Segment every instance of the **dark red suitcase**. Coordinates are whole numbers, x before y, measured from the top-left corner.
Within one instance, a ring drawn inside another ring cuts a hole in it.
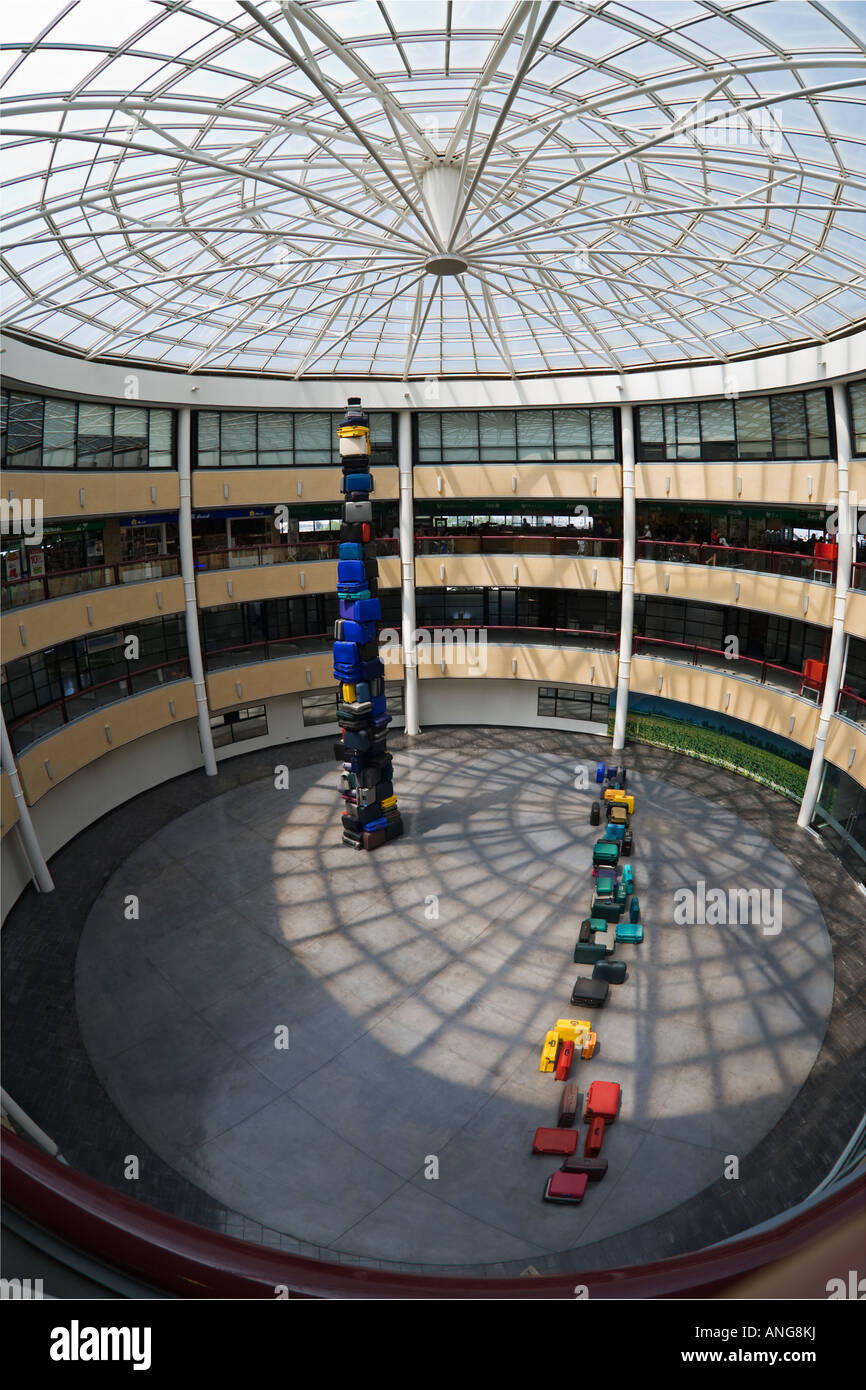
[[[570,1083],[565,1085],[560,1099],[558,1127],[565,1128],[573,1126],[580,1111],[582,1102],[582,1098],[577,1085]]]
[[[583,1200],[587,1183],[587,1175],[577,1174],[569,1174],[560,1170],[549,1178],[545,1187],[544,1200],[555,1203],[568,1204],[578,1204]]]
[[[592,1120],[586,1138],[584,1149],[584,1156],[588,1158],[595,1158],[599,1155],[603,1142],[605,1130],[605,1120],[599,1117]]]
[[[574,1041],[566,1041],[563,1045],[558,1058],[555,1070],[555,1081],[567,1081],[572,1063],[574,1051]]]
[[[365,850],[372,850],[377,848],[386,842],[386,831],[384,828],[374,831],[363,831],[363,845]]]
[[[567,1131],[563,1129],[547,1127],[540,1127],[535,1131],[532,1153],[560,1155],[564,1157],[574,1154],[577,1144],[577,1132],[573,1130]]]
[[[560,1171],[571,1173],[585,1174],[590,1182],[597,1182],[602,1180],[606,1174],[608,1167],[608,1163],[606,1159],[586,1157],[576,1153],[564,1160]]]

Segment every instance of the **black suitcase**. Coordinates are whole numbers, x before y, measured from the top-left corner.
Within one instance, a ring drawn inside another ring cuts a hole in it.
[[[624,857],[630,857],[633,849],[633,833],[628,827],[625,831],[621,845],[621,852]]]
[[[357,815],[342,814],[341,819],[343,833],[354,834],[360,835],[362,831],[362,827]]]
[[[593,970],[593,979],[604,981],[613,984],[622,984],[627,977],[627,967],[624,961],[600,960],[595,963]]]
[[[403,825],[402,821],[399,817],[389,821],[385,829],[385,833],[386,841],[390,841],[399,837],[403,834]]]
[[[591,805],[590,818],[590,825],[598,825],[600,822],[601,804],[598,800],[594,800]]]
[[[339,542],[353,544],[367,544],[363,539],[362,522],[343,522],[341,523],[339,531]]]
[[[590,919],[584,919],[581,923],[579,931],[579,942],[585,944],[591,941],[592,933],[590,923]]]
[[[600,979],[579,977],[576,981],[571,994],[571,1003],[583,1007],[602,1007],[607,1002],[610,986],[608,982]]]

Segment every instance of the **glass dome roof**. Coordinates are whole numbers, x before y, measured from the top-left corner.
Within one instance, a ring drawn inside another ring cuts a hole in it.
[[[717,0],[516,4],[435,0],[258,0],[123,0],[3,0],[6,184],[4,325],[11,334],[93,359],[205,372],[358,379],[544,374],[711,362],[825,340],[864,320],[866,7],[859,3]]]

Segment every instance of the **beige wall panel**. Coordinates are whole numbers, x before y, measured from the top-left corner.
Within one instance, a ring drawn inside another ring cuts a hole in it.
[[[4,614],[0,628],[3,661],[7,662],[24,655],[80,636],[181,612],[184,606],[183,581],[178,577],[118,586],[48,601]],[[87,607],[93,610],[93,622],[88,622]],[[23,625],[26,642],[20,638]],[[162,608],[157,605],[161,594]]]
[[[334,467],[271,469],[234,469],[194,470],[192,476],[193,506],[197,508],[226,508],[246,505],[255,506],[284,503],[295,506],[318,502],[341,502],[339,466]],[[378,466],[373,469],[375,484],[374,501],[397,499],[399,492],[399,474],[396,466]]]
[[[280,696],[334,687],[332,654],[326,652],[235,667],[208,675],[207,680],[209,708],[214,713],[244,705],[255,704]],[[403,679],[402,663],[387,662],[385,670],[385,680],[398,681]],[[316,737],[315,730],[311,730],[309,737]],[[307,669],[310,673],[310,681],[306,680]]]
[[[834,590],[828,585],[769,574],[763,574],[708,565],[666,564],[662,561],[638,561],[635,568],[636,591],[647,595],[690,600],[697,603],[710,603],[769,612],[820,626],[831,626],[833,612]],[[808,610],[804,612],[804,597],[808,597]],[[670,576],[669,587],[665,590],[665,578]]]
[[[846,598],[845,631],[851,635],[862,639],[866,638],[866,592],[849,590]]]
[[[866,729],[853,725],[833,715],[830,722],[825,751],[826,759],[861,784],[866,787]],[[854,752],[854,760],[849,768],[849,760],[852,748]]]
[[[74,722],[30,748],[19,759],[19,772],[27,801],[31,806],[55,785],[90,763],[117,748],[164,727],[193,718],[196,712],[194,687],[191,680],[173,683],[103,708],[92,715]],[[48,775],[44,765],[46,760],[50,762],[52,779]],[[112,742],[108,743],[105,725],[110,727]],[[169,701],[175,704],[175,716],[170,715]]]
[[[19,819],[17,806],[13,795],[9,776],[5,772],[0,775],[0,836],[4,836]]]
[[[855,494],[859,510],[866,508],[866,458],[855,458],[850,461],[849,468],[849,490],[851,494]]]
[[[10,470],[3,474],[2,494],[7,498],[11,489],[17,499],[42,499],[44,516],[69,518],[129,513],[143,518],[146,514],[177,510],[179,503],[179,487],[177,473],[172,470],[155,469],[148,472],[76,471],[56,473],[39,470],[24,472]],[[84,494],[83,506],[80,497],[82,489]]]
[[[630,691],[709,709],[758,726],[809,748],[813,747],[818,718],[818,708],[810,702],[757,683],[703,669],[638,657],[633,659],[630,670]],[[725,696],[731,694],[730,704],[725,710]],[[662,677],[662,689],[658,689],[658,678]],[[794,728],[789,727],[793,716]]]
[[[488,645],[486,649],[486,669],[482,671],[483,662],[475,667],[455,659],[447,663],[445,676],[475,679],[513,679],[533,681],[545,684],[560,684],[593,685],[600,688],[612,688],[616,685],[617,659],[616,653],[600,653],[582,649],[511,645]],[[419,677],[437,679],[443,675],[437,651],[434,647],[431,660],[419,659]],[[514,659],[517,663],[516,673],[511,670]],[[594,668],[594,678],[590,680],[590,667]]]
[[[620,498],[622,494],[621,464],[610,463],[560,465],[522,463],[513,465],[467,463],[455,465],[419,465],[414,470],[414,490],[416,498],[432,499],[493,497],[505,499],[523,497],[539,500],[558,498],[588,499],[592,497]],[[442,477],[441,492],[437,490],[437,480]],[[596,493],[592,489],[593,476],[597,481]],[[517,483],[512,491],[513,477]]]
[[[836,495],[836,467],[833,461],[816,460],[808,462],[787,462],[640,463],[636,464],[636,499],[702,501],[730,501],[744,506],[763,502],[799,503],[804,506],[821,506]],[[742,491],[738,494],[737,478],[742,478]],[[809,496],[809,477],[813,483]],[[671,490],[665,489],[669,477]]]
[[[515,585],[527,587],[620,591],[621,567],[619,560],[506,554],[502,555],[452,555],[416,557],[415,567],[416,585],[426,587],[445,585],[470,587],[487,586],[507,587]],[[444,566],[445,576],[440,575]],[[593,572],[597,581],[593,584]]]

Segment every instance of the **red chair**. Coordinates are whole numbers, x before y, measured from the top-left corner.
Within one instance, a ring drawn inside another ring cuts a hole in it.
[[[827,673],[827,663],[808,659],[804,663],[804,668],[799,692],[801,696],[805,693],[815,696],[816,704],[821,697]]]
[[[838,545],[834,542],[816,542],[814,548],[813,580],[829,584],[834,582],[835,566],[838,554]]]

